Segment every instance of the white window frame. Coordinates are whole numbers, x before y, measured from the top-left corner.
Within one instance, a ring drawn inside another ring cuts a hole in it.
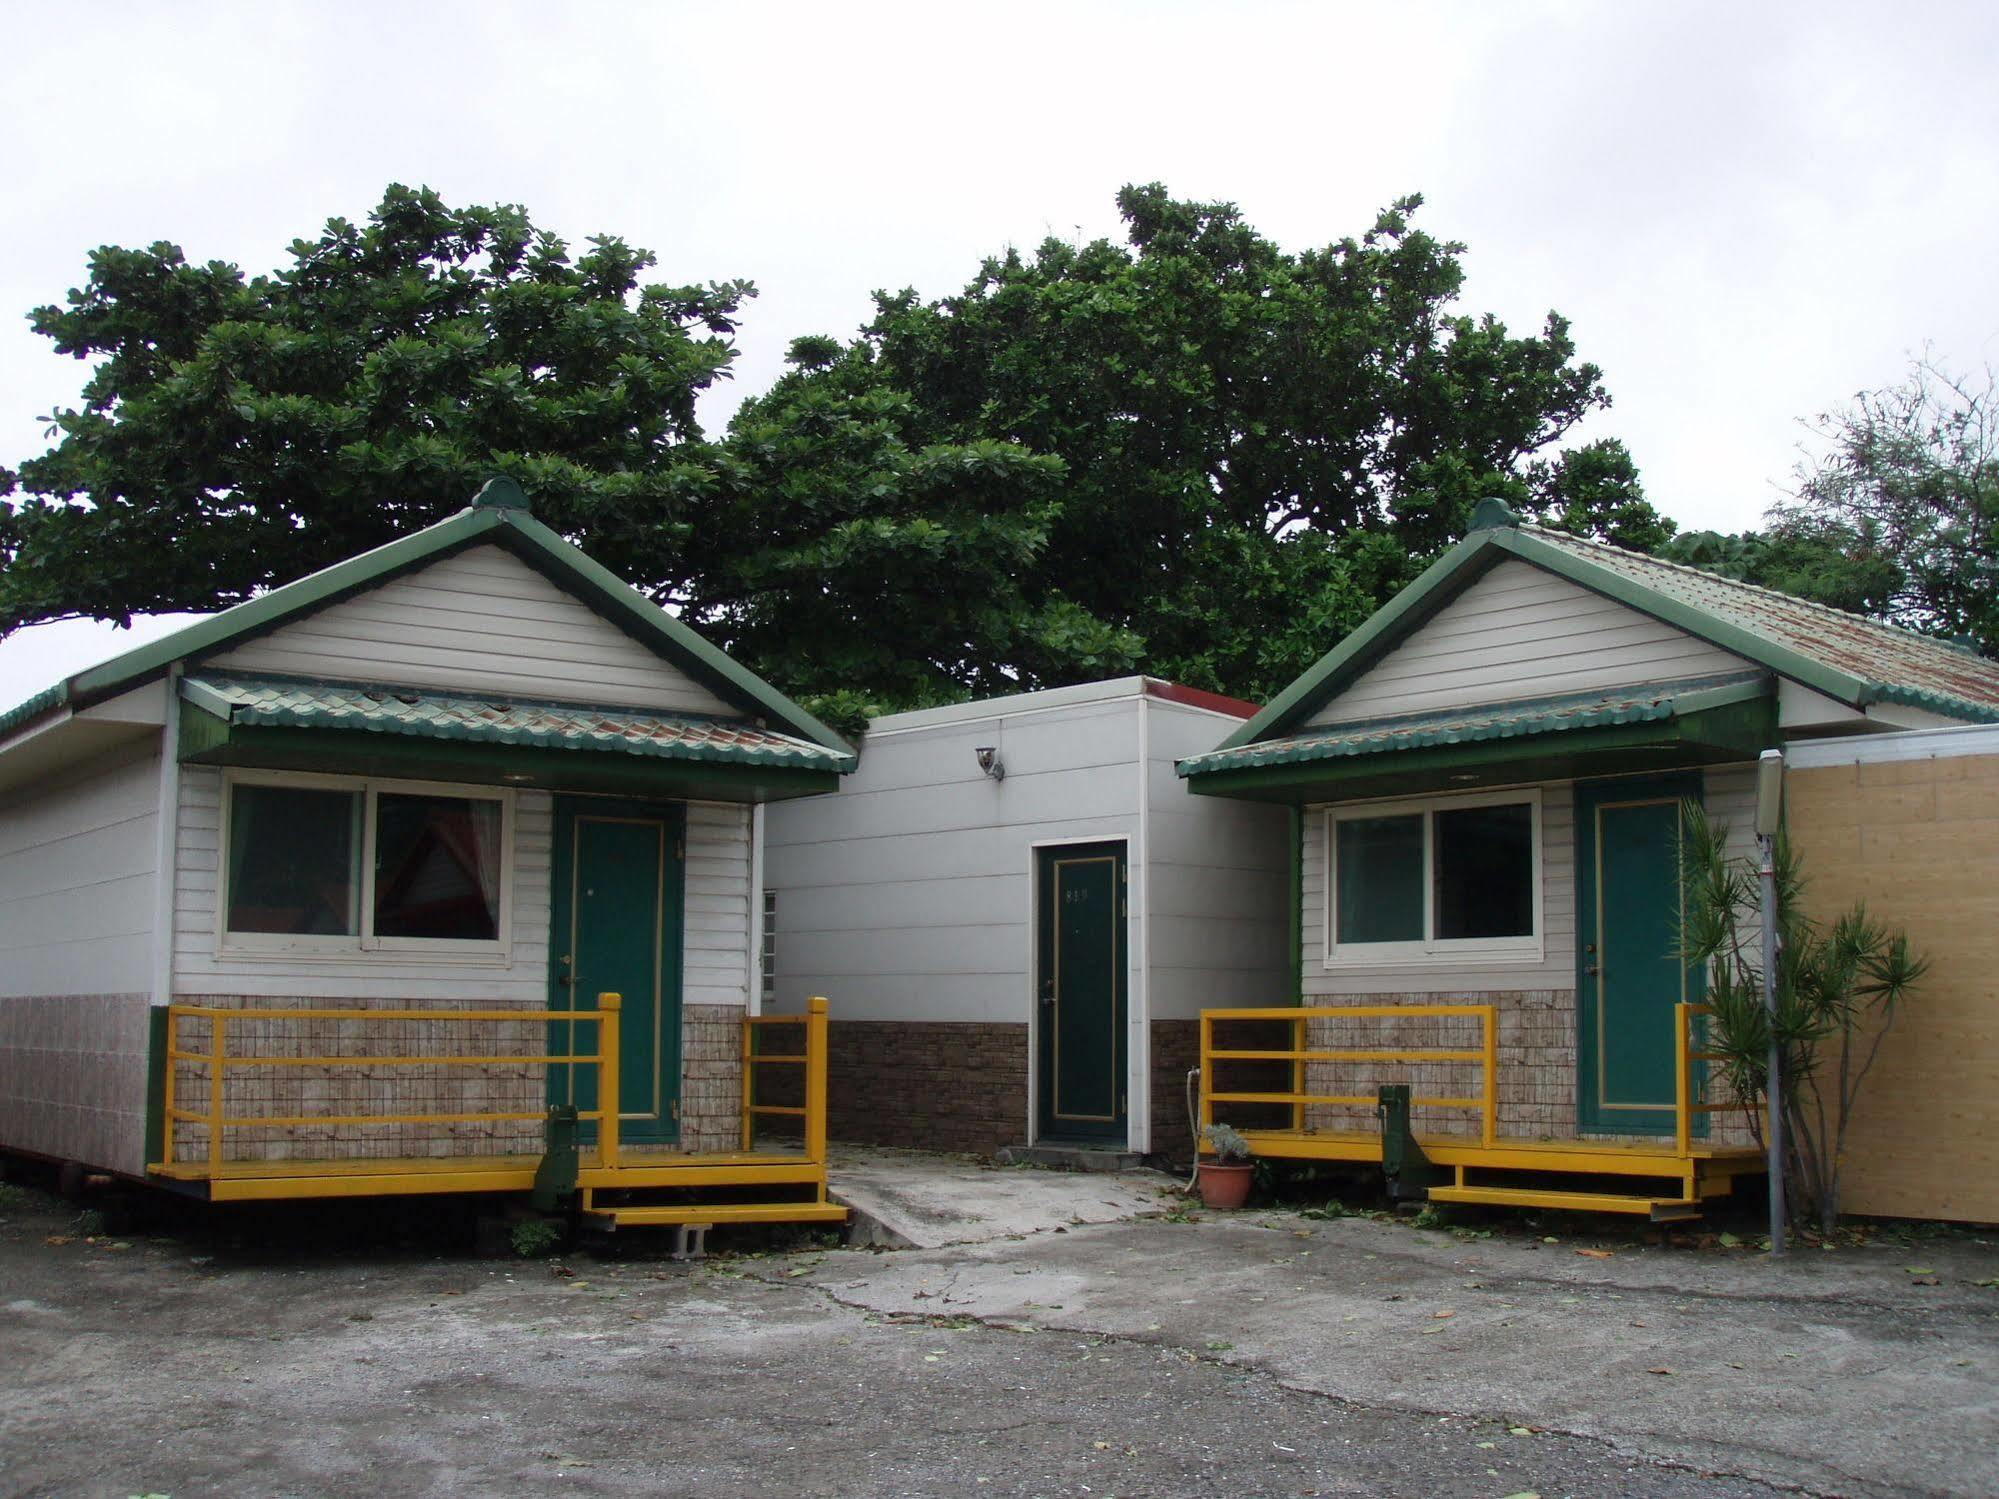
[[[1341,805],[1327,809],[1324,826],[1325,854],[1324,965],[1327,969],[1396,966],[1443,966],[1491,963],[1540,963],[1545,956],[1543,817],[1541,788],[1529,787],[1469,794],[1413,797]],[[1486,806],[1527,804],[1531,836],[1532,934],[1527,936],[1444,940],[1432,937],[1435,927],[1435,813]],[[1339,879],[1337,830],[1339,822],[1421,814],[1423,818],[1423,936],[1422,940],[1339,944],[1337,940],[1338,884]]]
[[[418,961],[510,963],[515,871],[516,796],[512,790],[483,785],[303,773],[229,769],[224,771],[219,826],[215,920],[217,953],[219,957],[288,956],[378,963],[386,954],[399,962]],[[287,789],[340,791],[361,796],[357,934],[337,936],[237,932],[229,929],[231,821],[235,787],[242,785],[274,786]],[[377,806],[381,794],[408,794],[490,801],[500,805],[500,887],[495,941],[374,936],[372,928],[374,914]]]

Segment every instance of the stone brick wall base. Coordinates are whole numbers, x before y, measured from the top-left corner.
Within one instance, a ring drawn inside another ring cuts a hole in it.
[[[703,1152],[726,1152],[740,1149],[741,1070],[741,1023],[745,1012],[738,1006],[688,1004],[682,1009],[682,1074],[680,1149]]]
[[[1189,1020],[1155,1020],[1150,1023],[1150,1152],[1177,1163],[1193,1161],[1194,1148],[1186,1101],[1188,1071],[1199,1064],[1199,1021]]]
[[[1003,1147],[1027,1143],[1029,1034],[1027,1024],[985,1023],[835,1021],[829,1024],[828,1134],[833,1140],[893,1147],[990,1154]]]

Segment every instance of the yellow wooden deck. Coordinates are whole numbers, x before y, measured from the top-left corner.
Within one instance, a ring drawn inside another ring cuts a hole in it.
[[[827,1197],[825,1116],[827,1004],[814,998],[801,1016],[745,1017],[742,1037],[743,1085],[739,1150],[701,1152],[623,1144],[619,1128],[619,998],[606,993],[586,1018],[599,1029],[596,1050],[561,1056],[316,1055],[304,1058],[229,1049],[231,1020],[322,1016],[354,1021],[463,1023],[572,1018],[570,1012],[246,1009],[170,1006],[167,1035],[177,1039],[183,1018],[209,1027],[207,1051],[188,1051],[169,1040],[167,1086],[157,1106],[167,1158],[149,1166],[149,1174],[220,1202],[455,1193],[525,1193],[534,1187],[542,1159],[539,1154],[232,1159],[226,1142],[232,1129],[338,1124],[356,1126],[519,1120],[515,1113],[232,1116],[225,1110],[224,1074],[229,1067],[367,1066],[481,1067],[553,1060],[596,1068],[598,1107],[580,1117],[595,1125],[598,1139],[578,1146],[574,1182],[581,1214],[602,1226],[843,1221],[847,1210]],[[803,1104],[759,1105],[755,1073],[763,1064],[803,1070]],[[801,1142],[793,1149],[755,1150],[757,1120],[771,1115],[801,1120]],[[205,1073],[203,1108],[176,1105],[175,1063],[188,1063]],[[759,1034],[795,1028],[802,1042],[796,1051],[772,1053],[757,1045]],[[184,1158],[173,1148],[175,1124],[200,1126],[205,1149]]]
[[[1753,1145],[1713,1144],[1701,1138],[1699,1119],[1723,1109],[1694,1097],[1693,1064],[1714,1058],[1694,1049],[1695,1021],[1704,1007],[1679,1005],[1676,1014],[1676,1091],[1673,1133],[1645,1139],[1519,1138],[1499,1133],[1497,1011],[1486,1003],[1434,1005],[1291,1007],[1201,1012],[1200,1123],[1205,1126],[1225,1116],[1217,1109],[1230,1103],[1286,1107],[1293,1122],[1290,1128],[1241,1128],[1255,1157],[1285,1160],[1381,1163],[1383,1138],[1378,1129],[1312,1128],[1304,1123],[1313,1107],[1364,1108],[1375,1101],[1352,1088],[1311,1094],[1305,1088],[1306,1066],[1350,1063],[1455,1064],[1476,1074],[1448,1095],[1414,1097],[1413,1107],[1462,1111],[1477,1122],[1464,1131],[1415,1131],[1416,1142],[1430,1165],[1450,1171],[1450,1181],[1427,1188],[1432,1202],[1627,1213],[1663,1220],[1698,1216],[1702,1202],[1730,1194],[1735,1176],[1763,1171],[1764,1153]],[[1306,1028],[1316,1018],[1347,1022],[1450,1016],[1478,1026],[1478,1046],[1310,1048]],[[1217,1070],[1235,1063],[1289,1063],[1293,1085],[1286,1091],[1238,1091],[1216,1086]],[[1286,1022],[1292,1044],[1227,1050],[1214,1045],[1214,1025],[1246,1021]],[[1588,1188],[1547,1184],[1559,1177],[1591,1177]]]

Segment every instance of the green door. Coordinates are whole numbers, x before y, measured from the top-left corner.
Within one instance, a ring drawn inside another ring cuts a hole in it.
[[[635,1144],[677,1141],[681,1063],[681,928],[684,809],[587,798],[557,798],[554,815],[550,1009],[594,1010],[599,993],[616,992],[622,997],[619,1057],[621,1138]],[[572,1102],[585,1111],[597,1107],[595,1067],[550,1067],[551,1102]],[[570,1027],[557,1022],[550,1027],[551,1050],[567,1052]],[[597,1026],[574,1026],[580,1051],[595,1049]]]
[[[1126,1140],[1126,852],[1122,842],[1042,849],[1037,857],[1039,1041],[1039,1133],[1043,1139]]]
[[[1677,852],[1681,802],[1701,797],[1699,776],[1674,776],[1585,784],[1577,789],[1578,907],[1578,1119],[1582,1130],[1622,1134],[1671,1134],[1675,1124],[1675,1004],[1701,1000],[1705,976],[1675,958],[1681,897]]]

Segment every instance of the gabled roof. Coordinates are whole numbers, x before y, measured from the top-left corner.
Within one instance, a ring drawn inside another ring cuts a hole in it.
[[[532,517],[526,496],[513,481],[501,477],[486,484],[469,507],[433,525],[206,618],[68,678],[0,716],[0,736],[60,709],[84,707],[165,673],[175,662],[201,659],[472,546],[497,544],[580,600],[611,624],[775,729],[845,757],[842,769],[852,769],[854,751],[837,733]]]
[[[1224,751],[1272,738],[1303,723],[1497,563],[1512,557],[1533,564],[1858,710],[1874,703],[1899,703],[1970,721],[1999,723],[1999,664],[1953,645],[1771,590],[1603,543],[1524,524],[1498,501],[1482,502],[1468,536],[1218,747]]]

